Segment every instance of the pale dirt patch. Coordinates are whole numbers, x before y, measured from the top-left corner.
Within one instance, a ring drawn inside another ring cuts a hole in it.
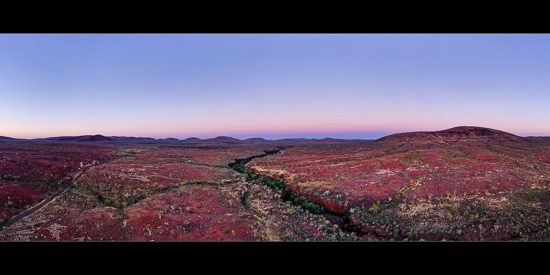
[[[395,175],[395,172],[394,172],[390,170],[385,169],[381,169],[379,170],[374,174],[381,175],[387,175],[392,176],[390,175]]]
[[[269,177],[278,178],[283,178],[289,174],[291,174],[287,171],[283,170],[272,169],[268,169],[262,168],[258,166],[254,166],[249,168],[260,175],[264,175]]]

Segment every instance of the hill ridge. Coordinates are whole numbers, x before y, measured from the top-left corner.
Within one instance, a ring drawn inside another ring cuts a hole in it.
[[[459,126],[437,131],[421,131],[398,133],[386,136],[376,140],[379,142],[436,142],[469,141],[492,140],[504,140],[516,142],[524,142],[529,140],[522,137],[500,130],[485,127],[473,126]]]

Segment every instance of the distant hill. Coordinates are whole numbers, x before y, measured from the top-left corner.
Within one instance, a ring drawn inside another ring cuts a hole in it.
[[[325,142],[331,142],[340,141],[340,140],[332,138],[327,138],[329,137],[321,139],[318,141]]]
[[[206,139],[203,141],[210,142],[230,142],[234,143],[241,142],[241,140],[234,138],[226,136],[218,136],[218,137]]]
[[[203,141],[202,139],[195,137],[189,137],[191,138],[187,138],[181,141],[185,142],[199,142]]]
[[[0,141],[12,141],[17,140],[19,139],[12,138],[10,137],[0,136]]]
[[[499,141],[523,142],[527,141],[527,139],[507,132],[483,127],[469,126],[461,126],[439,131],[431,131],[411,132],[394,134],[380,138],[374,141],[381,142],[407,142],[420,143],[433,142],[437,143],[463,141],[490,141],[488,140]]]
[[[524,138],[532,142],[543,142],[547,143],[550,142],[550,136],[529,136]]]
[[[172,142],[179,141],[179,139],[173,138],[167,138],[163,139],[157,139],[157,141],[166,142]]]
[[[267,141],[266,139],[262,138],[250,138],[243,140],[246,142],[263,142]]]
[[[117,136],[113,136],[111,137],[114,141],[127,142],[138,142],[136,143],[143,142],[156,142],[157,140],[153,138],[145,137],[135,137]]]
[[[91,136],[83,136],[78,138],[73,141],[78,142],[98,142],[109,141],[113,141],[113,139],[109,137],[106,137],[102,135],[95,135]]]
[[[40,139],[36,139],[38,140],[45,141],[49,141],[70,142],[98,142],[113,141],[114,139],[113,138],[102,136],[104,135],[94,135],[72,136],[68,136],[52,137]]]

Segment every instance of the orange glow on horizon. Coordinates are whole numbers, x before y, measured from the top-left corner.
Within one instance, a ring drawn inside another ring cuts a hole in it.
[[[124,136],[165,138],[170,137],[184,138],[191,137],[241,136],[251,136],[262,137],[262,135],[272,135],[305,136],[319,134],[333,135],[370,133],[383,134],[390,134],[407,132],[426,131],[438,131],[460,126],[474,126],[485,127],[503,131],[522,136],[550,136],[550,131],[546,132],[541,132],[534,127],[528,125],[523,127],[500,127],[500,125],[484,125],[464,123],[463,124],[436,126],[404,125],[398,126],[394,123],[382,125],[381,123],[371,123],[370,125],[362,127],[350,124],[334,125],[326,125],[297,123],[286,125],[286,128],[279,124],[277,128],[267,124],[251,127],[248,125],[240,125],[238,127],[229,123],[224,124],[212,125],[206,124],[202,127],[193,128],[189,127],[181,127],[158,124],[157,127],[150,127],[146,130],[135,130],[139,127],[128,127],[121,129],[106,128],[100,129],[91,126],[88,131],[83,127],[79,129],[65,129],[58,127],[51,129],[47,129],[46,127],[29,129],[22,127],[14,127],[10,129],[3,129],[0,136],[28,139],[52,137],[57,136],[68,136],[91,135],[100,134],[106,136]]]

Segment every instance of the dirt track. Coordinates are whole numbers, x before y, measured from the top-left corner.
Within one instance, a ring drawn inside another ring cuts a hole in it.
[[[41,202],[34,206],[28,209],[16,216],[11,218],[11,219],[1,225],[0,226],[0,230],[6,227],[35,212],[56,199],[60,195],[65,192],[68,188],[72,187],[89,168],[94,165],[88,165],[74,175],[71,183],[67,186],[59,190],[55,193]]]

